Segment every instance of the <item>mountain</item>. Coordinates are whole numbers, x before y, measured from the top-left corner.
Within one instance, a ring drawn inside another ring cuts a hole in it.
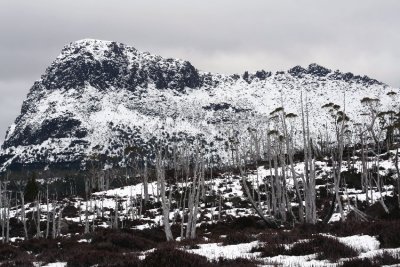
[[[315,134],[330,120],[329,114],[321,109],[323,104],[332,103],[344,106],[351,119],[359,118],[365,108],[359,101],[365,97],[380,99],[383,109],[392,109],[397,97],[386,93],[399,91],[369,77],[334,71],[313,63],[306,68],[297,66],[289,70],[272,73],[263,70],[252,73],[225,75],[199,71],[188,61],[166,58],[139,51],[130,46],[115,42],[85,39],[68,44],[62,49],[61,53],[47,69],[40,79],[35,82],[22,106],[21,113],[7,131],[0,156],[1,171],[10,170],[57,168],[84,168],[86,160],[95,155],[102,157],[108,166],[124,164],[123,157],[126,147],[133,147],[145,153],[151,153],[155,143],[160,140],[164,142],[198,142],[221,160],[226,160],[228,153],[225,148],[226,142],[233,131],[245,132],[250,128],[264,131],[267,127],[267,118],[273,110],[283,106],[287,112],[300,114],[301,92],[308,101],[310,124]]]

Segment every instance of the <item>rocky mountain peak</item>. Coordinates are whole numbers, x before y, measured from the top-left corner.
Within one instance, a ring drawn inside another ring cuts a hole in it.
[[[93,154],[100,155],[109,165],[124,164],[124,149],[129,146],[150,153],[155,142],[161,139],[163,143],[200,142],[206,151],[221,160],[227,157],[226,143],[234,125],[236,131],[263,127],[271,111],[284,106],[286,111],[300,115],[299,99],[302,86],[307,83],[308,98],[313,99],[314,109],[310,109],[310,122],[316,129],[328,118],[319,108],[328,102],[343,103],[341,91],[346,90],[346,111],[358,114],[362,108],[360,101],[363,97],[380,98],[384,106],[393,100],[385,93],[396,90],[368,77],[334,71],[313,63],[306,68],[297,66],[287,71],[273,73],[262,70],[252,73],[246,72],[242,75],[225,75],[199,71],[188,61],[157,56],[117,42],[85,39],[67,44],[39,80],[35,82],[22,106],[21,113],[10,127],[0,153],[0,171],[7,169],[21,170],[27,168],[41,169],[49,167],[75,166],[80,169]]]
[[[73,42],[63,48],[62,52],[46,71],[42,78],[41,82],[47,90],[82,88],[88,85],[104,90],[111,87],[118,88],[124,88],[134,92],[139,87],[147,87],[148,84],[154,84],[156,88],[160,89],[173,88],[171,89],[181,90],[185,87],[195,88],[200,86],[201,81],[197,70],[187,61],[165,58],[137,51],[134,47],[128,46],[121,43],[89,39],[84,39],[79,41]]]

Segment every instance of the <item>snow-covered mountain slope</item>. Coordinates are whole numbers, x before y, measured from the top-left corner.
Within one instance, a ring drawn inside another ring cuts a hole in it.
[[[390,96],[386,93],[399,91],[368,77],[333,71],[312,63],[307,69],[297,66],[289,70],[274,73],[262,71],[240,75],[222,75],[199,71],[187,61],[165,58],[138,51],[134,48],[120,43],[85,39],[67,45],[41,78],[35,82],[22,106],[21,113],[7,131],[0,158],[1,170],[10,169],[57,167],[80,168],[84,160],[94,154],[102,155],[116,164],[121,161],[124,149],[129,146],[140,147],[142,151],[151,151],[153,144],[160,139],[175,142],[182,140],[200,140],[209,151],[213,150],[223,159],[225,155],[224,144],[233,130],[246,131],[249,127],[261,130],[267,128],[267,120],[273,110],[282,106],[289,112],[300,114],[300,93],[309,100],[310,123],[315,133],[329,120],[328,114],[321,110],[321,106],[330,102],[343,106],[345,94],[346,113],[353,119],[360,115],[364,108],[359,101],[364,97],[379,98],[384,109],[392,108],[398,95]]]

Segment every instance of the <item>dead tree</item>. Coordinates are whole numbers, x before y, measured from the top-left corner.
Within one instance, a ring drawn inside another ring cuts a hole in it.
[[[2,235],[2,243],[5,243],[5,213],[4,196],[3,198],[4,192],[2,187],[2,183],[0,181],[0,215],[1,219]]]
[[[21,220],[23,224],[24,234],[25,240],[28,240],[28,235],[26,221],[25,204],[24,198],[24,194],[21,190],[20,192],[21,204]]]
[[[115,205],[114,216],[113,225],[113,229],[118,229],[119,224],[118,223],[119,219],[118,204],[118,198],[116,194],[115,196]]]
[[[37,230],[36,228],[37,235],[36,233],[36,238],[40,238],[42,237],[41,232],[40,223],[41,217],[40,202],[40,198],[41,194],[39,193],[36,199],[36,211],[37,219],[36,224]]]
[[[335,130],[336,142],[336,147],[332,151],[332,155],[333,167],[332,174],[334,182],[334,189],[335,191],[332,200],[330,209],[327,215],[324,219],[324,223],[328,223],[335,210],[336,204],[338,205],[339,211],[341,215],[341,219],[343,219],[344,215],[342,202],[339,194],[341,181],[341,171],[343,159],[344,141],[344,133],[350,119],[345,112],[345,105],[343,111],[340,110],[340,106],[332,103],[329,104],[325,105],[324,104],[323,108],[330,108],[329,112],[330,112],[333,119],[334,126]],[[344,102],[345,104],[345,97]]]
[[[286,113],[283,107],[277,109],[271,113],[277,119],[281,125],[282,133],[282,137],[285,143],[285,151],[281,151],[281,161],[283,161],[284,152],[288,157],[290,170],[293,181],[295,188],[296,196],[298,201],[299,207],[299,214],[298,214],[300,222],[304,222],[304,216],[303,197],[302,197],[298,180],[299,175],[295,172],[294,163],[294,145],[293,140],[294,138],[293,133],[293,129],[288,126],[289,122],[294,120],[298,115],[291,113]],[[290,207],[290,204],[287,206]]]
[[[52,204],[52,238],[55,239],[57,235],[56,224],[56,202],[53,197]],[[81,216],[80,212],[79,215],[80,216]],[[79,204],[80,206],[80,203]]]
[[[49,232],[50,220],[49,203],[49,195],[48,188],[48,184],[47,182],[46,189],[46,213],[47,211],[46,216],[46,233],[45,237],[48,238]]]
[[[6,206],[6,230],[7,228],[6,235],[6,243],[9,243],[10,241],[10,218],[11,200],[11,194],[10,192],[10,197],[7,196],[7,192],[6,195],[6,200],[5,198]]]
[[[89,225],[89,220],[88,201],[90,200],[88,200],[90,192],[90,180],[87,178],[85,178],[85,195],[86,199],[85,200],[85,224],[84,233],[87,234],[90,232]]]
[[[272,228],[276,228],[278,227],[277,223],[274,219],[266,217],[263,212],[261,208],[254,200],[251,193],[247,183],[247,176],[244,170],[243,165],[246,166],[242,163],[245,163],[245,159],[243,155],[239,155],[239,145],[240,143],[237,137],[233,138],[233,142],[234,150],[236,154],[236,160],[237,166],[239,170],[242,181],[242,185],[245,191],[247,197],[250,203],[256,212],[260,217],[266,224],[267,225]]]
[[[187,238],[195,239],[196,235],[196,227],[198,216],[201,187],[201,183],[204,178],[204,172],[203,170],[204,166],[203,161],[203,157],[201,153],[196,153],[195,161],[194,163],[195,167],[193,175],[193,179],[192,186],[190,190],[188,206],[189,212],[189,216],[187,225]]]
[[[148,173],[147,158],[145,158],[144,161],[143,181],[144,195],[144,201],[146,205],[149,201],[148,184]]]
[[[306,97],[305,112],[304,110],[303,97],[301,92],[301,108],[302,118],[303,138],[304,160],[305,166],[304,171],[304,175],[305,179],[303,179],[304,184],[305,198],[305,203],[306,223],[314,224],[317,222],[316,213],[316,203],[315,180],[315,161],[312,146],[312,140],[310,135],[308,105]]]
[[[88,205],[88,201],[86,199],[85,205],[86,203],[85,208],[85,224],[84,233],[87,234],[90,232],[89,223]]]
[[[60,206],[58,218],[57,234],[57,236],[60,236],[61,234],[61,223],[62,219],[63,207],[61,204]]]
[[[398,206],[400,209],[400,178],[399,161],[398,159],[399,155],[399,148],[396,149],[395,161],[395,165],[397,176],[397,196]]]
[[[182,213],[181,218],[181,239],[182,241],[185,237],[184,229],[185,223],[185,215],[187,214],[186,209],[187,198],[188,190],[188,183],[190,175],[190,161],[187,149],[182,149],[181,157],[182,173],[182,181],[181,206]],[[183,181],[183,176],[185,177],[185,181]]]
[[[156,158],[156,164],[157,182],[159,186],[160,191],[162,208],[163,212],[163,219],[164,229],[167,241],[171,241],[174,240],[171,229],[169,219],[170,207],[170,203],[167,203],[168,200],[166,196],[165,183],[165,160],[162,155],[162,151],[158,151]]]
[[[386,213],[390,213],[383,199],[382,193],[380,176],[379,169],[380,160],[379,157],[381,150],[381,143],[383,131],[386,127],[385,112],[379,112],[380,104],[379,99],[374,99],[366,97],[361,100],[361,103],[366,107],[366,111],[367,121],[366,128],[369,133],[374,141],[374,147],[377,153],[375,157],[375,163],[377,170],[376,172],[377,176],[377,180],[373,179],[375,183],[380,194],[379,202]]]

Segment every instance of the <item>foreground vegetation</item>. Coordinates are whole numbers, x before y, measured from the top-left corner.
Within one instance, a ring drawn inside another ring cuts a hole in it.
[[[317,254],[316,259],[334,263],[342,262],[339,266],[380,266],[386,264],[400,264],[400,250],[393,254],[382,250],[371,258],[358,258],[361,252],[338,241],[333,236],[344,236],[360,234],[376,236],[380,243],[380,249],[400,248],[400,220],[379,220],[367,223],[355,222],[309,225],[303,225],[290,229],[275,230],[259,226],[257,217],[237,218],[229,223],[223,222],[200,227],[197,239],[179,242],[171,241],[165,241],[165,234],[161,228],[157,228],[142,230],[126,230],[98,229],[92,233],[84,234],[84,227],[79,225],[70,225],[68,233],[55,239],[45,239],[17,240],[9,244],[0,244],[0,258],[2,266],[33,266],[34,261],[43,265],[54,262],[66,262],[68,266],[182,266],[255,266],[268,263],[275,266],[273,257],[280,255],[308,255]],[[258,241],[250,252],[255,254],[251,257],[242,258],[238,256],[231,259],[222,258],[211,260],[189,251],[207,243],[218,243],[222,246],[234,245]],[[174,227],[171,230],[177,234],[180,230]]]

